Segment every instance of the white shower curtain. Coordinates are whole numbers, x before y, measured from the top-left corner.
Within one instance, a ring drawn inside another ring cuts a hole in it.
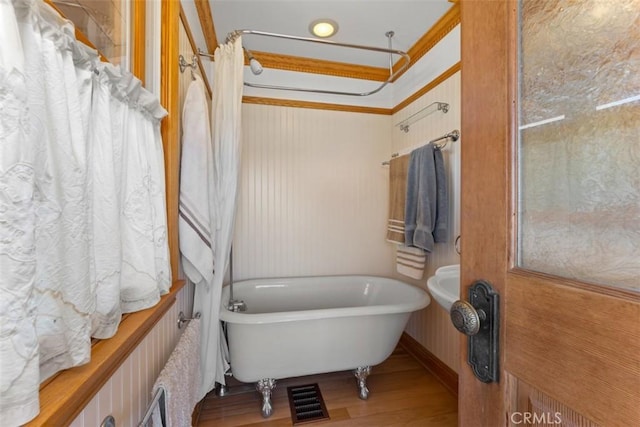
[[[207,286],[200,285],[196,287],[194,309],[202,314],[202,370],[202,378],[200,398],[214,388],[216,382],[225,384],[224,373],[228,369],[226,345],[221,334],[219,314],[222,286],[229,261],[235,219],[241,148],[240,138],[244,56],[240,37],[233,41],[219,46],[215,51],[212,117],[212,136],[214,156],[214,173],[215,179],[213,224],[216,228],[214,240],[214,272],[212,283]]]
[[[76,41],[74,27],[44,2],[31,0],[0,0],[0,421],[4,427],[25,424],[39,413],[39,384],[58,371],[86,363],[91,357],[91,337],[110,338],[116,331],[122,313],[150,307],[168,290],[171,281],[166,234],[163,166],[159,122],[166,113],[152,95],[144,90],[133,76],[99,60],[96,52]]]

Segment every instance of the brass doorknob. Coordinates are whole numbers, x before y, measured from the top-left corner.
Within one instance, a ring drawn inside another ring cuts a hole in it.
[[[480,329],[481,320],[485,318],[485,313],[481,310],[477,311],[468,301],[459,300],[454,302],[450,311],[450,317],[453,324],[456,329],[466,335],[471,336],[477,334]]]

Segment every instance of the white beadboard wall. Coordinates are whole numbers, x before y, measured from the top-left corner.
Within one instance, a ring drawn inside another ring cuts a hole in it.
[[[394,152],[406,152],[454,129],[460,129],[460,71],[391,117],[387,116],[247,104],[243,105],[243,152],[238,211],[234,241],[234,280],[264,277],[346,274],[368,274],[391,275],[426,289],[426,280],[439,266],[460,263],[460,258],[454,248],[454,240],[459,233],[460,167],[460,145],[465,137],[448,145],[444,152],[448,172],[450,201],[450,230],[448,244],[438,244],[429,258],[423,281],[416,281],[395,273],[395,247],[384,240],[388,192],[388,168],[379,165]],[[458,372],[459,336],[451,324],[447,312],[434,302],[428,308],[413,315],[407,327],[407,332],[451,368]],[[435,101],[450,103],[449,113],[436,112],[413,124],[407,134],[394,125]]]
[[[393,247],[384,241],[388,193],[388,170],[381,166],[381,161],[388,158],[391,147],[391,116],[382,115],[248,104],[244,104],[242,112],[242,161],[238,207],[233,248],[234,281],[252,278],[352,274],[390,275],[393,270]]]
[[[181,310],[187,317],[191,317],[193,308],[194,288],[193,284],[188,284],[176,295],[176,302],[158,322],[72,423],[70,427],[98,427],[107,415],[111,415],[115,418],[117,426],[137,426],[142,419],[151,400],[152,386],[176,345],[183,330],[177,328],[178,315]],[[183,26],[180,22],[180,51],[189,61],[193,53]],[[188,70],[180,76],[179,87],[179,99],[182,106],[191,76]]]
[[[461,115],[460,71],[400,111],[393,115],[393,152],[406,152],[455,129],[461,130]],[[426,309],[413,314],[405,331],[437,357],[457,372],[459,368],[459,334],[452,325],[448,313],[432,299],[431,303]],[[436,244],[435,250],[427,256],[427,264],[423,280],[417,281],[395,273],[396,277],[427,289],[426,284],[427,279],[440,266],[460,263],[460,256],[455,252],[454,243],[455,239],[460,233],[460,160],[461,146],[464,142],[464,134],[458,141],[448,143],[443,153],[448,173],[450,212],[449,222],[450,226],[449,237],[447,243]],[[450,108],[447,114],[438,111],[412,124],[407,134],[394,125],[436,101],[449,103]]]

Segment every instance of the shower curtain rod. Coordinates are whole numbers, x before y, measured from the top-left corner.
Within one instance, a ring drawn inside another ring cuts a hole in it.
[[[454,130],[438,138],[432,140],[426,143],[421,145],[422,146],[442,140],[448,140],[444,144],[440,145],[436,145],[437,148],[441,149],[445,147],[449,139],[454,142],[460,138],[460,134],[459,130]],[[401,154],[398,152],[391,154],[392,159],[400,156]],[[384,161],[381,165],[388,165],[391,163],[388,161]],[[406,152],[401,155],[407,154]]]
[[[377,88],[368,92],[354,92],[336,91],[320,89],[303,88],[274,85],[268,85],[248,82],[244,82],[245,86],[257,88],[318,93],[339,95],[358,96],[368,96],[376,93],[383,89],[386,85],[392,81],[408,67],[410,62],[410,56],[405,52],[398,50],[392,48],[392,38],[394,35],[394,31],[389,31],[384,35],[388,38],[389,44],[389,48],[344,43],[321,39],[268,32],[256,30],[244,29],[240,30],[234,30],[227,35],[226,41],[233,41],[243,35],[255,35],[301,41],[340,47],[350,48],[385,53],[389,53],[389,78]],[[405,59],[405,63],[394,74],[392,55],[396,54]],[[212,57],[215,55],[202,52],[198,49],[198,54],[203,56]],[[248,53],[252,57],[249,51],[245,48]]]

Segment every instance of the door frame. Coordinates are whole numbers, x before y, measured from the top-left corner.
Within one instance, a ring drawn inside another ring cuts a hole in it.
[[[510,182],[514,175],[511,162],[513,134],[512,124],[515,111],[512,58],[508,54],[514,51],[515,39],[510,27],[515,3],[503,0],[486,2],[462,0],[461,5],[461,134],[464,140],[461,146],[461,274],[461,298],[466,300],[470,284],[479,279],[488,281],[500,295],[502,306],[506,296],[506,272],[513,264],[510,253],[513,217],[508,214],[513,211]],[[467,362],[467,336],[460,334],[459,406],[459,426],[484,425],[491,426],[504,425],[507,409],[503,397],[508,386],[502,374],[505,361],[503,348],[499,347],[499,369],[501,377],[498,383],[484,384],[476,379]],[[483,200],[481,195],[488,186],[499,196],[492,200]],[[505,321],[501,312],[499,342],[503,344],[505,337]],[[486,224],[494,224],[497,231],[486,236]],[[485,250],[479,251],[473,248],[480,241]],[[490,145],[485,145],[480,141],[496,141]]]

